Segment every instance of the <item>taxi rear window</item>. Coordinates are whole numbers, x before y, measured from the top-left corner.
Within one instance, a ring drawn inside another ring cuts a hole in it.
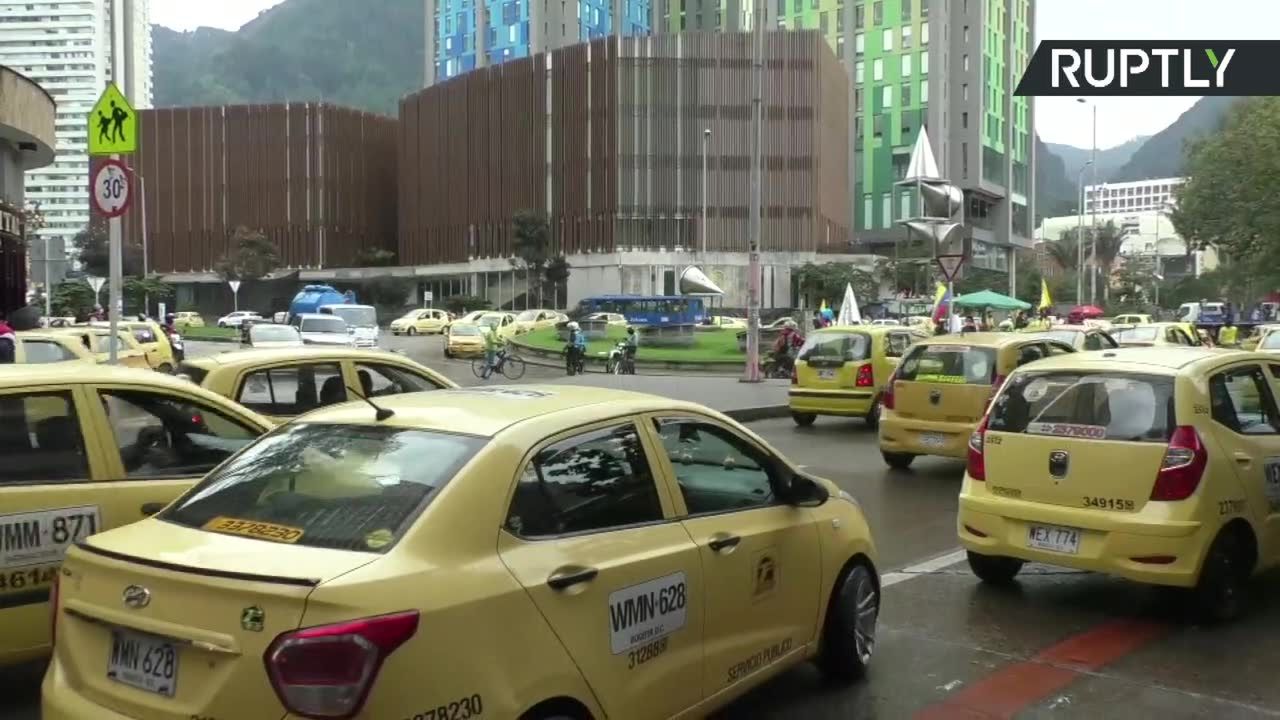
[[[991,348],[951,344],[923,344],[912,347],[897,370],[897,379],[907,381],[983,385],[992,385],[996,372],[996,352]]]
[[[381,553],[392,545],[453,476],[487,441],[482,437],[384,426],[302,423],[289,425],[265,437],[216,469],[161,516],[164,520],[192,528],[306,546]]]
[[[1153,375],[1118,373],[1087,373],[1057,371],[1014,373],[992,406],[988,428],[994,431],[1125,442],[1167,442],[1175,426],[1174,385],[1172,378]]]
[[[798,359],[809,362],[818,361],[828,361],[841,363],[867,359],[870,345],[868,336],[860,333],[827,333],[810,334],[798,354]]]

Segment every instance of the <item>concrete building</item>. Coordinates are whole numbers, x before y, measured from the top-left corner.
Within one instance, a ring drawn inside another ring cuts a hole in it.
[[[1213,248],[1194,251],[1188,260],[1186,243],[1179,235],[1166,214],[1155,210],[1147,210],[1139,212],[1098,214],[1099,227],[1109,221],[1115,223],[1122,233],[1121,258],[1126,261],[1137,261],[1154,268],[1167,277],[1178,277],[1190,274],[1197,276],[1218,266],[1218,256]],[[1064,232],[1076,232],[1082,220],[1087,243],[1093,220],[1092,215],[1069,215],[1043,219],[1036,233],[1037,242],[1057,242]],[[1046,257],[1045,262],[1052,266],[1052,260]]]
[[[7,314],[26,304],[29,265],[24,240],[25,230],[22,212],[25,206],[24,172],[49,165],[54,160],[55,132],[55,103],[50,94],[30,79],[8,67],[0,65],[0,313]],[[43,275],[43,268],[37,268],[38,274]]]
[[[399,257],[438,298],[464,290],[506,305],[524,292],[508,260],[513,253],[512,217],[523,209],[548,216],[555,244],[573,267],[564,304],[602,293],[672,294],[680,271],[695,261],[726,291],[725,305],[745,307],[752,105],[750,35],[735,33],[688,33],[637,38],[606,38],[472,72],[406,97],[401,104]],[[850,253],[847,162],[848,84],[835,56],[818,33],[769,33],[766,39],[767,64],[762,278],[764,307],[791,307],[795,298],[791,270],[821,255],[837,259]],[[704,179],[707,187],[707,223],[701,221]]]
[[[1085,187],[1085,203],[1086,213],[1111,214],[1121,213],[1128,214],[1159,211],[1174,202],[1174,193],[1179,186],[1186,182],[1185,178],[1173,177],[1156,179],[1102,184],[1097,186],[1089,185]]]
[[[40,238],[54,237],[68,242],[89,221],[87,133],[87,115],[108,80],[113,77],[113,47],[120,53],[121,89],[138,109],[152,105],[152,66],[149,0],[0,0],[0,63],[22,72],[47,90],[57,103],[57,162],[27,175],[28,201],[39,203],[47,225],[37,233]]]

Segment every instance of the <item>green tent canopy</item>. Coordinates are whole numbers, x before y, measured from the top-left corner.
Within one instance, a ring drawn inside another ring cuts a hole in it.
[[[960,307],[978,308],[1010,311],[1017,310],[1028,310],[1032,308],[1030,304],[1008,296],[989,290],[984,290],[959,296],[954,300],[954,304]]]

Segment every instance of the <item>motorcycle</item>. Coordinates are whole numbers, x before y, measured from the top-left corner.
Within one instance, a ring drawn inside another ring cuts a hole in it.
[[[620,342],[611,350],[606,362],[606,373],[621,375],[626,374],[635,375],[635,369],[634,358],[628,353],[628,344],[625,342]]]
[[[790,379],[794,366],[794,359],[788,354],[779,354],[775,353],[766,360],[763,367],[763,372],[766,378],[773,379]]]
[[[567,345],[564,350],[566,361],[566,375],[585,374],[585,363],[583,354],[578,348],[573,345]]]

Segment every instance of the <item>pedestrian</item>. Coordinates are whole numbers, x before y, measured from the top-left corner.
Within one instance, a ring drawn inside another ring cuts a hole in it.
[[[973,316],[968,314],[964,319],[961,329],[961,333],[978,332],[978,326]]]
[[[4,317],[0,315],[0,364],[12,364],[16,362],[16,335]]]
[[[482,379],[487,379],[495,368],[498,350],[501,344],[498,337],[496,324],[488,325],[488,331],[484,334],[485,350],[485,368],[482,375]]]
[[[1224,347],[1236,347],[1238,344],[1238,331],[1233,319],[1228,315],[1225,323],[1219,331],[1218,338],[1218,345]]]

